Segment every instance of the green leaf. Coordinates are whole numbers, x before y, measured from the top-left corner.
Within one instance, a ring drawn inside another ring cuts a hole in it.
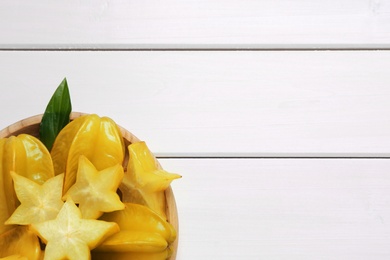
[[[65,78],[58,87],[51,98],[47,106],[41,121],[40,128],[40,139],[45,145],[50,152],[51,149],[55,139],[64,126],[68,124],[70,120],[70,114],[72,110],[71,103],[70,95],[66,78]]]

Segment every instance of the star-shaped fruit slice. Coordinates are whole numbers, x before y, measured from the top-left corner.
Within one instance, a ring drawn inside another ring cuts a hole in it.
[[[80,156],[76,182],[67,192],[64,197],[65,200],[70,196],[79,206],[83,218],[90,219],[96,219],[101,216],[105,212],[109,212],[124,209],[125,205],[121,201],[119,196],[116,192],[124,176],[123,168],[120,164],[98,171],[92,163],[84,156]]]
[[[27,225],[47,221],[55,218],[63,205],[62,196],[63,174],[58,175],[49,179],[41,185],[33,181],[14,172],[10,172],[14,182],[14,188],[18,198],[21,203],[5,223],[6,225],[10,224]]]
[[[65,202],[56,219],[36,224],[31,225],[31,230],[37,234],[42,240],[46,244],[44,260],[48,259],[53,260],[67,259],[72,260],[78,260],[91,259],[90,251],[101,243],[105,239],[110,236],[119,231],[119,227],[117,223],[91,219],[82,219],[80,211],[71,198],[67,198],[69,199]]]
[[[181,178],[181,175],[170,173],[162,169],[156,159],[147,146],[145,142],[139,142],[128,145],[129,155],[129,159],[127,167],[127,171],[120,187],[122,194],[122,200],[125,202],[131,202],[147,206],[166,220],[165,207],[165,196],[164,192],[169,186],[171,182],[175,179]]]

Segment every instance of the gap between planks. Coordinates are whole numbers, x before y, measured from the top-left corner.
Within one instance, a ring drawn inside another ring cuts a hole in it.
[[[352,155],[348,156],[348,155],[343,156],[337,155],[322,155],[317,156],[313,155],[288,155],[284,156],[268,155],[270,156],[264,155],[259,156],[253,155],[172,155],[156,154],[157,159],[225,159],[227,160],[232,159],[236,160],[237,159],[279,159],[294,159],[301,160],[299,159],[328,160],[342,160],[349,159],[354,160],[358,159],[361,160],[384,159],[382,160],[390,159],[390,155]]]
[[[295,45],[273,44],[268,45],[248,44],[239,44],[235,45],[225,44],[212,44],[208,45],[196,44],[193,45],[189,44],[161,44],[115,45],[92,45],[94,44],[84,45],[73,44],[67,45],[17,45],[0,45],[0,51],[57,51],[61,52],[94,51],[144,51],[170,51],[174,52],[187,51],[262,51],[386,51],[390,50],[390,45],[363,45],[345,44],[323,45],[317,44],[309,45],[299,44]]]

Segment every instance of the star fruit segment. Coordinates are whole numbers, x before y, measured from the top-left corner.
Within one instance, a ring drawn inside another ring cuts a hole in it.
[[[23,256],[30,260],[36,260],[41,259],[42,254],[38,237],[31,231],[30,231],[28,227],[24,226],[17,226],[0,235],[0,258],[15,255]]]
[[[75,119],[63,128],[58,135],[52,147],[51,154],[54,166],[55,174],[60,174],[65,172],[63,195],[67,192],[71,186],[75,183],[76,179],[79,157],[82,155],[86,156],[99,171],[123,162],[125,151],[123,138],[119,128],[113,120],[107,117],[99,117],[96,113],[79,117]]]
[[[19,204],[14,190],[12,178],[10,172],[13,171],[33,181],[38,184],[43,184],[45,181],[54,176],[54,171],[50,153],[42,143],[36,138],[27,134],[20,134],[20,135],[2,139],[0,141],[0,222],[0,232],[5,229],[2,223],[9,217]]]
[[[96,251],[107,252],[160,252],[165,250],[168,246],[167,242],[160,234],[147,232],[135,231],[121,230],[121,231],[106,239],[100,246],[95,249]]]
[[[127,171],[123,179],[120,189],[122,193],[122,200],[125,202],[130,202],[144,205],[148,207],[165,219],[166,219],[165,208],[165,196],[164,192],[169,186],[172,181],[181,177],[181,175],[169,173],[161,168],[155,157],[148,148],[145,142],[139,142],[128,145],[129,155],[129,159],[127,167]]]
[[[119,226],[121,230],[120,232],[125,231],[143,232],[156,233],[162,236],[168,243],[172,243],[175,241],[177,234],[175,229],[172,225],[146,206],[132,203],[125,203],[125,209],[113,212],[103,214],[99,219],[111,222],[116,222]],[[113,236],[115,236],[120,233],[118,233]]]
[[[126,209],[105,214],[99,219],[111,222],[116,222],[120,228],[120,232],[108,238],[98,247],[94,250],[105,252],[160,252],[166,249],[168,245],[176,240],[176,231],[173,226],[146,206],[130,203],[125,203]]]
[[[110,236],[119,231],[119,227],[117,223],[88,219],[82,219],[80,210],[75,204],[72,199],[69,198],[64,204],[56,219],[36,224],[31,225],[31,228],[42,240],[46,244],[44,260],[58,260],[63,259],[78,260],[91,259],[90,251],[101,243],[105,239]]]
[[[101,216],[105,212],[109,212],[124,209],[125,205],[121,202],[120,198],[116,192],[124,176],[123,167],[118,164],[100,171],[98,171],[92,163],[84,156],[80,156],[76,182],[68,191],[65,195],[63,199],[70,197],[79,205],[83,218],[96,219]]]
[[[10,172],[14,182],[14,187],[18,198],[21,203],[5,224],[12,224],[25,225],[43,222],[49,220],[53,219],[56,217],[63,205],[62,196],[63,174],[51,178],[41,185],[38,184],[14,172]]]

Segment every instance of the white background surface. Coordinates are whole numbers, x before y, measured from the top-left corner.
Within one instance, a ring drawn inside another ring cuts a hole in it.
[[[0,129],[29,116],[42,113],[52,93],[64,77],[68,79],[74,110],[109,116],[140,138],[146,141],[166,170],[181,173],[184,177],[173,184],[179,211],[180,233],[178,260],[211,259],[390,259],[390,253],[390,80],[390,1],[373,0],[369,1],[232,1],[72,1],[1,1],[0,6],[0,102],[1,106]]]

